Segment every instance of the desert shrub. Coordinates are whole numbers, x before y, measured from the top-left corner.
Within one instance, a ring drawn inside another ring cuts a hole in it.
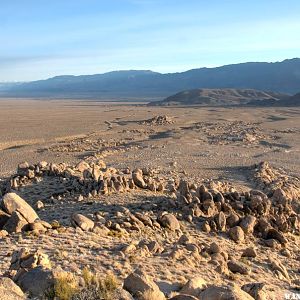
[[[82,289],[71,298],[73,300],[96,300],[100,299],[107,300],[115,300],[115,297],[118,286],[118,282],[114,275],[110,274],[103,278],[99,278],[98,276],[94,274],[86,268],[85,268],[82,273],[83,280],[85,285],[83,289]]]
[[[61,300],[70,300],[74,294],[75,295],[79,291],[78,282],[73,274],[68,272],[61,272],[56,275],[52,293],[54,297],[52,298],[57,298]]]
[[[83,287],[79,287],[79,282],[75,276],[71,273],[67,272],[61,272],[56,275],[54,285],[51,290],[47,291],[46,295],[47,299],[70,300],[115,300],[117,291],[119,285],[117,280],[115,276],[111,274],[106,275],[103,279],[86,268],[82,270]]]
[[[123,233],[118,231],[112,230],[110,230],[107,235],[113,237],[119,238],[123,237]]]
[[[162,299],[162,295],[160,291],[152,290],[146,290],[145,293],[144,291],[140,297],[141,299],[146,300],[157,300]]]

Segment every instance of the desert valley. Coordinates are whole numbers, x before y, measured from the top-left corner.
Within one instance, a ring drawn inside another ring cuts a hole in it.
[[[95,101],[2,99],[0,103],[1,195],[1,273],[15,281],[27,295],[38,298],[79,299],[167,299],[283,299],[284,295],[299,291],[300,238],[299,233],[299,213],[300,109],[295,107],[173,106],[157,106],[141,103],[106,103]],[[92,276],[100,276],[102,289],[89,287],[87,280]],[[23,292],[18,289],[7,292],[5,299],[24,299]]]
[[[300,0],[274,1],[129,0],[21,1],[0,1],[0,300],[300,300],[300,30]]]

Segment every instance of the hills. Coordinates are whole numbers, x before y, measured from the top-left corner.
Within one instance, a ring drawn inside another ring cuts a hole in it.
[[[116,71],[102,74],[74,76],[70,75],[58,76],[45,80],[36,81],[9,86],[1,92],[1,96],[26,97],[58,97],[108,99],[131,99],[135,98],[141,100],[148,98],[152,100],[161,99],[184,90],[201,89],[254,89],[279,93],[294,94],[300,91],[300,58],[295,58],[273,63],[259,62],[254,62],[235,64],[212,68],[201,68],[179,73],[173,73],[163,74],[146,70]]]
[[[172,105],[192,105],[213,106],[236,105],[242,105],[254,103],[259,102],[267,103],[268,102],[272,103],[280,100],[288,98],[289,96],[282,94],[276,93],[266,92],[250,89],[194,89],[180,92],[165,99],[161,101],[152,102],[151,105],[169,106]]]
[[[284,103],[287,106],[300,106],[300,93],[298,93],[293,96],[285,100]]]

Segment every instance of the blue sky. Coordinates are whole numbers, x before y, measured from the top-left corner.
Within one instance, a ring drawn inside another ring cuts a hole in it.
[[[206,66],[209,67],[248,61],[279,61],[287,58],[300,57],[300,0],[294,0],[177,0],[25,0],[0,0],[0,81],[28,81],[66,74],[92,74],[121,69],[149,69],[160,72],[173,72]]]

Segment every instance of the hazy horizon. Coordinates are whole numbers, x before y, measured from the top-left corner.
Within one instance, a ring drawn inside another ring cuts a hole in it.
[[[154,0],[128,0],[100,1],[93,0],[63,1],[54,0],[46,4],[35,0],[29,0],[25,2],[12,1],[1,4],[0,19],[0,31],[2,39],[0,54],[0,82],[29,81],[48,78],[60,75],[76,75],[97,74],[115,70],[150,70],[163,73],[179,72],[200,67],[213,67],[231,64],[256,61],[273,62],[300,56],[300,41],[297,37],[300,30],[300,21],[298,15],[300,7],[299,1],[293,0],[284,2],[267,0],[262,3],[257,0],[246,3],[234,0],[221,3],[215,0],[209,2],[192,0],[181,3],[175,3],[169,0],[162,1]]]

